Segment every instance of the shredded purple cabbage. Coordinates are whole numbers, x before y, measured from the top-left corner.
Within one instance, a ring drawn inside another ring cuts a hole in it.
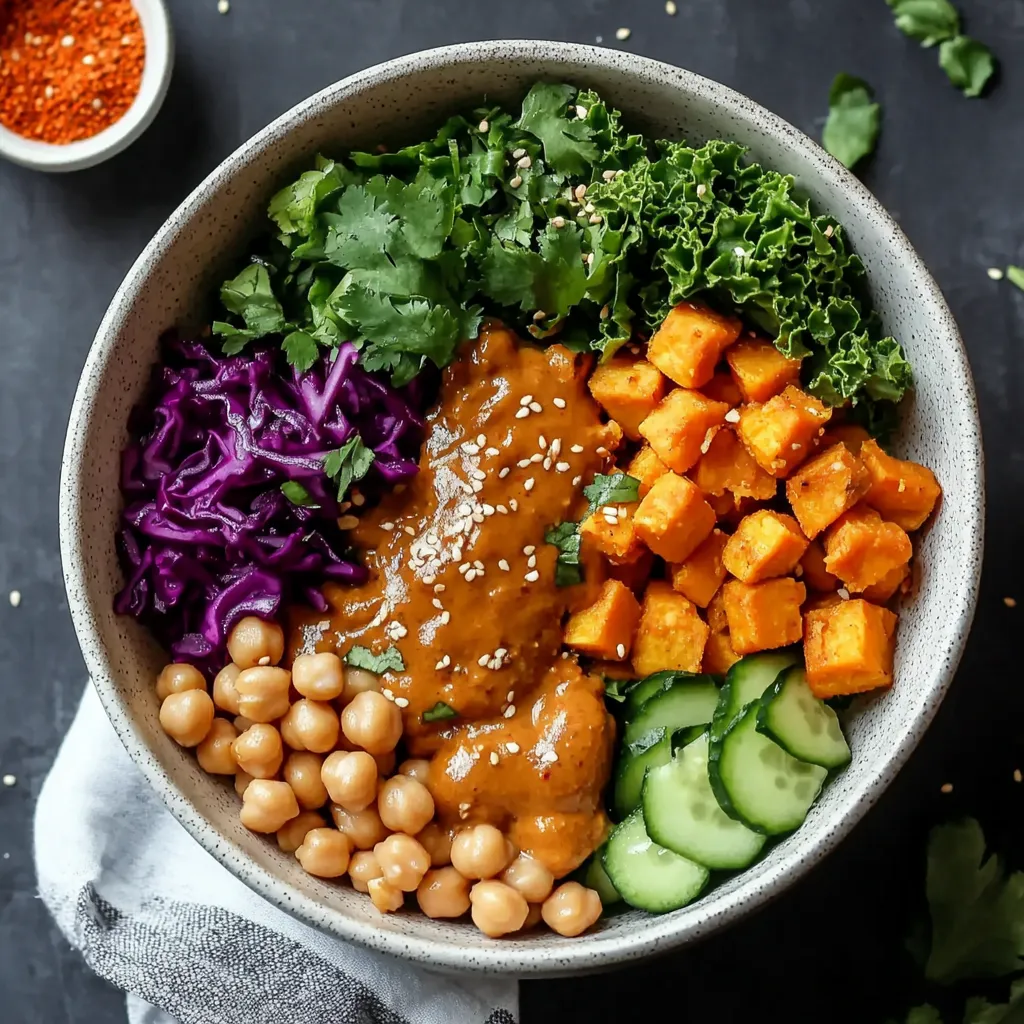
[[[148,626],[174,657],[213,673],[224,663],[227,633],[246,614],[272,619],[285,601],[304,601],[321,611],[327,608],[319,587],[325,581],[360,583],[367,572],[350,554],[345,533],[337,528],[338,500],[323,472],[323,458],[356,433],[375,454],[374,465],[359,486],[368,499],[415,474],[422,427],[423,388],[419,379],[400,391],[357,365],[358,352],[347,342],[302,375],[289,368],[279,349],[265,348],[228,358],[215,357],[202,343],[166,337],[163,357],[147,399],[133,410],[129,426],[134,439],[122,454],[121,489],[125,504],[116,543],[127,582],[115,599],[115,611],[134,616]],[[294,505],[280,490],[285,481],[299,482],[319,508]]]

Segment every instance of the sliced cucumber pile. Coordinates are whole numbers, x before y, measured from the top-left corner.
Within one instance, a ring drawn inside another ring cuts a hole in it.
[[[668,763],[672,755],[672,733],[664,728],[659,728],[625,748],[616,769],[613,792],[613,809],[617,818],[622,819],[628,816],[640,803],[644,777],[647,769]]]
[[[659,728],[666,728],[672,731],[686,727],[710,723],[719,700],[719,689],[709,677],[703,676],[673,682],[666,688],[658,690],[639,706],[633,715],[628,715],[623,740],[628,745],[637,741],[647,734]]]
[[[721,735],[735,720],[748,704],[760,698],[776,680],[782,672],[797,663],[798,656],[790,651],[773,651],[746,656],[729,668],[713,718],[712,735]]]

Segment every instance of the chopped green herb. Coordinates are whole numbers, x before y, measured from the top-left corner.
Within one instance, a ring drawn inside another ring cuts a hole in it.
[[[960,22],[957,10],[948,0],[887,0],[888,5],[892,10],[896,25],[904,34],[918,41],[925,47],[933,46],[959,34]]]
[[[981,94],[995,70],[995,61],[990,51],[984,44],[965,36],[960,35],[941,43],[939,54],[939,61],[953,85],[960,89],[966,97],[976,97]]]
[[[1007,279],[1019,289],[1024,290],[1024,268],[1010,264],[1006,269],[1005,275]]]
[[[294,505],[312,508],[318,508],[320,507],[302,484],[296,481],[287,481],[281,484],[281,490],[285,497]]]
[[[555,571],[556,586],[563,587],[582,583],[583,573],[580,555],[581,538],[578,523],[566,521],[546,530],[544,538],[545,542],[558,548]]]
[[[324,473],[336,484],[339,503],[343,501],[352,484],[361,480],[367,475],[375,459],[374,451],[366,446],[358,435],[354,435],[339,448],[330,452],[324,458]]]
[[[343,661],[354,668],[362,669],[379,675],[388,672],[401,672],[405,670],[404,661],[398,648],[391,646],[377,656],[368,648],[356,644],[345,654]]]
[[[630,690],[637,684],[637,680],[631,679],[612,678],[604,675],[605,695],[606,699],[619,703],[624,702]]]
[[[829,115],[823,130],[822,141],[825,149],[847,167],[851,168],[874,150],[879,130],[880,118],[880,106],[874,102],[870,86],[862,80],[841,72],[832,83],[829,99]]]
[[[1024,980],[1019,979],[1011,983],[1009,990],[1009,1001],[1005,1004],[990,1004],[987,999],[977,997],[968,999],[965,1007],[964,1024],[1020,1024],[1024,1019]]]
[[[433,707],[423,712],[421,719],[423,723],[431,723],[437,721],[441,721],[457,717],[459,713],[444,702],[437,702]]]
[[[640,481],[620,472],[608,475],[596,474],[592,483],[584,488],[583,492],[590,504],[589,515],[604,505],[629,503],[638,501]]]

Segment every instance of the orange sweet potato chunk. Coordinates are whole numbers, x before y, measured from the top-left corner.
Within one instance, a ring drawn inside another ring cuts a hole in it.
[[[889,610],[860,599],[851,599],[832,606],[808,612],[805,619],[804,655],[807,681],[813,693],[823,699],[836,695],[857,693],[892,684],[894,637],[897,616]]]
[[[724,402],[731,407],[739,406],[743,400],[743,395],[732,375],[725,370],[715,371],[712,377],[700,390],[709,398],[715,401]]]
[[[806,589],[802,584],[791,578],[783,577],[750,585],[738,580],[730,580],[723,585],[722,594],[732,647],[740,655],[784,647],[800,640],[803,631],[801,613],[801,608],[806,596]]]
[[[743,325],[737,318],[724,316],[704,307],[684,301],[670,311],[650,341],[647,354],[650,361],[667,377],[686,388],[698,388],[710,381],[723,351],[739,337]]]
[[[764,402],[783,391],[788,385],[800,385],[800,360],[788,358],[780,352],[772,342],[759,338],[745,338],[732,345],[726,353],[726,358],[736,383],[747,402]]]
[[[820,440],[823,448],[830,447],[835,444],[843,444],[853,455],[859,455],[862,444],[870,439],[870,435],[866,429],[856,423],[831,423]]]
[[[795,515],[806,536],[813,539],[859,501],[868,490],[870,478],[865,464],[841,442],[816,455],[799,468],[786,482],[786,493]]]
[[[680,387],[669,393],[639,426],[639,432],[650,444],[653,450],[666,465],[677,473],[684,473],[694,465],[705,451],[708,432],[722,424],[729,409],[725,403],[712,401],[697,391]]]
[[[865,500],[885,518],[909,532],[920,528],[930,514],[941,493],[941,489],[931,470],[919,464],[889,456],[872,438],[861,446],[861,456],[870,476],[870,485]]]
[[[725,427],[715,433],[707,450],[699,460],[693,472],[693,480],[701,490],[708,494],[719,496],[729,492],[737,497],[748,497],[762,501],[769,500],[775,496],[777,485],[775,478],[760,467],[731,428]]]
[[[651,581],[645,591],[640,622],[632,649],[632,663],[637,676],[645,676],[657,671],[668,669],[694,672],[699,671],[710,628],[700,617],[694,604],[676,591],[666,581]]]
[[[638,535],[651,551],[670,562],[683,562],[708,537],[715,525],[716,519],[714,512],[705,500],[699,488],[686,478],[669,473],[660,477],[642,500],[634,516],[634,522]]]
[[[651,576],[655,556],[647,548],[642,548],[640,555],[634,561],[617,564],[608,561],[606,566],[607,576],[621,582],[635,593],[642,590]]]
[[[650,445],[645,443],[636,453],[628,465],[625,473],[639,481],[638,493],[640,498],[644,497],[658,478],[666,473],[670,472],[669,468],[658,456]]]
[[[769,510],[759,510],[745,517],[728,540],[722,555],[723,564],[729,573],[746,583],[751,584],[774,577],[786,575],[793,570],[806,550],[808,542],[795,519],[790,516]]]
[[[631,648],[640,618],[640,606],[633,594],[624,584],[617,580],[609,579],[603,583],[598,597],[595,603],[571,615],[566,625],[564,639],[566,645],[589,656],[611,661],[624,661]]]
[[[587,383],[593,397],[622,428],[627,437],[637,440],[639,425],[659,403],[665,392],[665,379],[655,366],[643,359],[636,360],[613,358],[595,369]]]
[[[824,535],[825,565],[827,571],[838,577],[851,592],[860,592],[882,581],[887,575],[908,562],[912,554],[912,545],[905,531],[895,523],[887,522],[871,507],[861,504],[844,514]]]
[[[824,551],[820,542],[812,539],[800,561],[802,577],[807,586],[812,590],[825,593],[838,589],[841,582],[826,569],[824,559]]]
[[[865,589],[862,593],[864,599],[876,604],[885,604],[899,591],[904,589],[910,575],[910,563],[904,563],[891,571],[877,583]]]
[[[709,603],[706,609],[706,619],[712,633],[728,632],[728,621],[721,587]]]
[[[811,454],[816,447],[820,434],[832,413],[814,397],[791,385],[780,394],[761,404],[750,404],[741,409],[738,429],[739,437],[761,467],[775,477],[785,477]]]
[[[826,593],[818,593],[811,596],[803,603],[802,610],[805,615],[811,611],[831,607],[843,602],[843,600],[836,591]]]
[[[720,587],[726,575],[726,571],[722,559],[722,553],[729,538],[720,530],[714,528],[711,534],[682,562],[670,567],[672,587],[699,607],[706,607]]]
[[[724,675],[733,664],[740,660],[740,656],[732,647],[728,632],[712,633],[708,637],[705,647],[701,667],[701,672],[719,675]]]
[[[635,528],[634,517],[637,504],[623,504],[610,506],[601,506],[581,522],[579,529],[582,544],[591,546],[602,553],[611,562],[617,564],[634,562],[644,552],[644,546]],[[605,510],[614,509],[614,515]]]

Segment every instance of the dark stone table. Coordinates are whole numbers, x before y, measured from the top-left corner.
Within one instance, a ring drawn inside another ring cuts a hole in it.
[[[988,554],[977,622],[957,681],[931,731],[901,776],[843,847],[801,884],[748,923],[686,953],[608,976],[524,985],[524,1022],[610,1019],[644,1009],[663,992],[686,1019],[880,1022],[919,995],[901,950],[902,932],[922,888],[922,840],[929,825],[947,813],[975,813],[1002,846],[1019,847],[1024,791],[1011,777],[1024,758],[1020,726],[1024,695],[1014,637],[1024,623],[1020,505],[1024,505],[1024,293],[988,279],[985,268],[1024,261],[1024,4],[1019,0],[961,0],[969,32],[990,43],[1002,61],[1002,76],[989,98],[967,101],[949,86],[934,57],[896,33],[883,0],[678,0],[679,15],[669,18],[660,0],[483,3],[478,0],[235,0],[228,16],[219,16],[215,0],[170,0],[179,49],[174,78],[164,111],[143,139],[107,165],[69,176],[47,176],[0,163],[0,772],[16,775],[16,786],[0,788],[0,1020],[14,1024],[106,1024],[124,1019],[123,997],[93,977],[52,926],[35,894],[30,841],[33,802],[85,682],[61,580],[56,527],[58,469],[68,408],[94,329],[124,272],[161,221],[200,179],[244,139],[301,98],[362,67],[418,48],[487,37],[544,37],[621,46],[692,69],[744,92],[813,135],[819,134],[832,76],[841,69],[868,78],[884,106],[884,136],[863,177],[903,226],[939,281],[964,331],[979,389],[989,464]],[[615,42],[619,26],[633,30],[627,42]],[[23,595],[16,609],[6,599],[12,589]],[[1023,606],[1009,609],[1005,596],[1018,596]]]

